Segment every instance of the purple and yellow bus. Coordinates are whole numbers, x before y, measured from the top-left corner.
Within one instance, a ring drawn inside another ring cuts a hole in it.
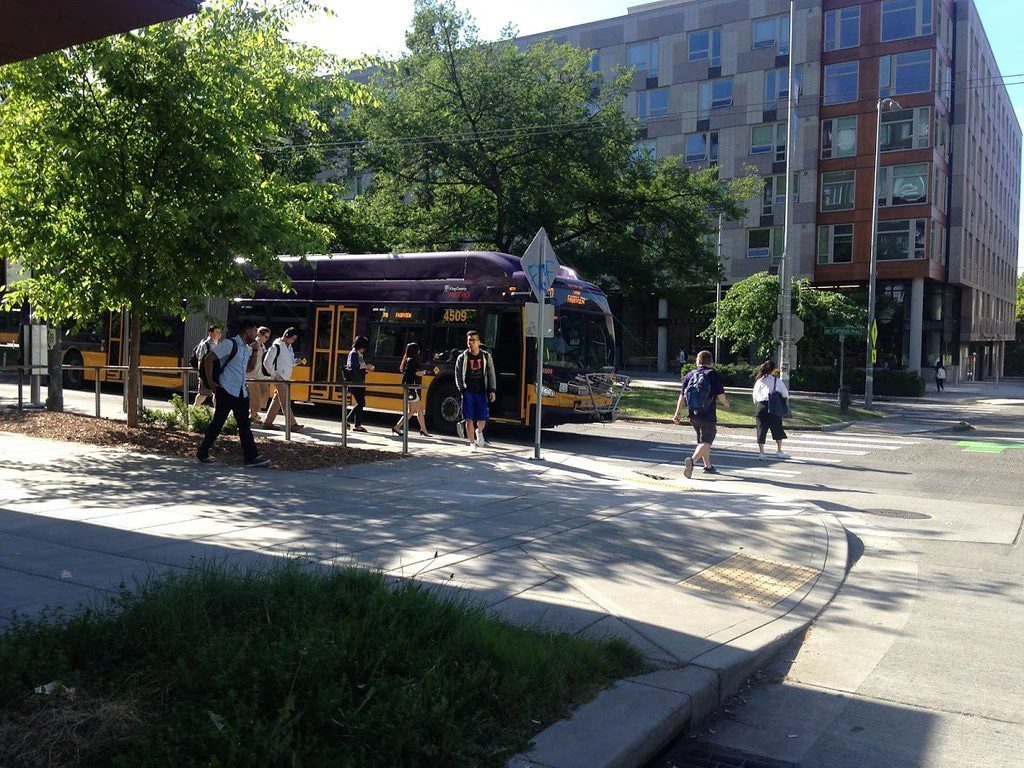
[[[494,421],[531,425],[536,404],[535,382],[536,340],[525,335],[527,312],[537,312],[532,293],[517,257],[497,252],[451,252],[406,254],[308,256],[303,259],[283,257],[291,282],[291,293],[282,294],[258,287],[253,298],[235,299],[228,308],[228,327],[234,327],[239,320],[254,320],[269,326],[276,335],[291,324],[301,331],[296,355],[306,361],[295,369],[293,381],[315,383],[293,387],[293,398],[318,403],[341,403],[344,364],[354,337],[364,334],[370,341],[364,357],[376,367],[367,377],[367,409],[401,412],[400,389],[374,388],[374,384],[400,382],[399,363],[407,342],[418,342],[427,373],[423,380],[426,413],[435,429],[453,431],[462,415],[453,375],[455,357],[465,346],[466,331],[476,329],[493,357],[498,375],[497,401],[491,410]],[[562,267],[548,296],[555,309],[555,337],[546,341],[542,413],[545,425],[614,418],[619,390],[614,372],[615,345],[614,322],[604,293],[596,286],[579,278],[573,270]]]
[[[275,337],[289,326],[300,331],[294,352],[301,362],[293,371],[293,399],[313,403],[341,403],[344,365],[354,337],[363,334],[370,340],[366,357],[377,369],[367,377],[367,409],[401,412],[400,389],[374,387],[374,383],[400,383],[399,363],[407,342],[418,341],[427,373],[423,380],[426,413],[435,429],[453,431],[462,414],[453,374],[455,355],[465,347],[466,330],[479,330],[485,347],[491,351],[498,374],[498,394],[491,413],[495,421],[531,426],[535,407],[536,340],[525,335],[526,318],[535,316],[536,304],[517,257],[497,252],[440,253],[283,257],[292,287],[285,295],[257,285],[253,297],[208,301],[186,320],[167,320],[167,332],[144,332],[141,344],[143,366],[184,366],[193,347],[204,336],[208,319],[215,318],[232,330],[244,319],[270,327]],[[548,296],[555,309],[555,337],[546,341],[542,413],[545,425],[614,418],[625,379],[614,373],[615,344],[614,323],[606,297],[598,287],[579,278],[573,270],[562,267]],[[116,365],[125,363],[124,319],[114,312],[68,337],[63,344],[66,365]],[[143,385],[178,389],[182,384],[180,373],[145,371]],[[95,379],[93,372],[67,371],[64,381],[72,387]],[[104,381],[121,381],[120,371],[106,371]]]

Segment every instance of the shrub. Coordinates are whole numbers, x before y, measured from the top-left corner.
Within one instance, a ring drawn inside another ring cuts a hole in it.
[[[141,413],[140,418],[143,423],[157,425],[170,429],[177,429],[186,428],[192,432],[205,433],[213,416],[213,410],[205,405],[195,408],[188,405],[178,394],[174,394],[171,399],[171,411],[144,408]],[[238,425],[233,414],[229,414],[222,430],[223,434],[233,435],[238,433]]]
[[[874,395],[887,396],[920,397],[925,393],[925,381],[918,372],[907,370],[894,370],[876,369],[874,373]],[[794,390],[813,392],[838,392],[839,382],[838,369],[801,367],[792,373],[791,386]],[[855,394],[863,394],[865,370],[849,368],[845,371],[844,383]]]
[[[737,363],[735,364],[728,364],[714,365],[714,369],[721,375],[725,386],[744,387],[749,387],[753,386],[754,378],[756,367],[752,365],[744,363]],[[695,364],[687,363],[682,368],[680,375],[681,379],[688,372],[696,368]]]
[[[192,432],[204,433],[208,427],[213,417],[213,410],[206,406],[201,406],[197,408],[189,408],[189,427]],[[221,431],[224,434],[233,435],[238,434],[238,425],[233,414],[229,414]]]

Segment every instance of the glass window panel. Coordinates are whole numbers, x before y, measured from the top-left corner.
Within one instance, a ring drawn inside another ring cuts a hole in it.
[[[910,222],[906,220],[879,222],[878,226],[877,249],[877,257],[878,261],[904,260],[909,258],[909,230]]]
[[[771,246],[771,229],[766,228],[748,230],[748,241],[747,258],[768,257]]]
[[[855,6],[826,12],[824,18],[824,49],[828,51],[855,47],[859,45],[859,32],[860,10],[859,6]]]
[[[732,87],[733,83],[731,78],[723,78],[712,81],[711,108],[718,108],[732,105]]]
[[[826,172],[822,174],[822,190],[821,211],[845,210],[852,209],[854,205],[855,181],[855,171],[839,171],[837,172]]]
[[[751,139],[750,154],[754,154],[767,153],[773,151],[775,146],[775,124],[760,124],[751,127]]]
[[[710,30],[703,30],[690,33],[688,39],[688,61],[694,61],[708,59],[710,56]]]
[[[776,37],[778,26],[777,20],[773,16],[772,18],[758,19],[753,22],[753,49],[761,48],[774,47],[776,44]]]
[[[881,41],[886,41],[912,37],[918,34],[917,9],[918,4],[922,0],[883,0],[881,7]],[[924,0],[925,3],[931,0]]]
[[[931,53],[927,50],[922,50],[895,55],[894,94],[904,94],[929,91],[931,87]]]
[[[858,97],[858,61],[853,61],[836,64],[826,65],[824,69],[824,104],[834,104],[856,101]]]
[[[702,133],[688,135],[685,140],[685,159],[687,162],[702,161],[707,158],[707,134]]]
[[[892,205],[920,204],[926,202],[928,187],[927,179],[928,175],[928,164],[915,164],[896,166],[892,168]]]
[[[853,224],[845,224],[832,226],[832,263],[848,263],[852,262],[853,249]]]

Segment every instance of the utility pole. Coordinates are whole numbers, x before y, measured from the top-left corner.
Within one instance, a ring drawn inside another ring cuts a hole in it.
[[[722,284],[720,279],[716,282],[715,311],[714,356],[714,360],[716,364],[719,362],[719,352],[720,348],[717,324],[719,307],[722,293]],[[717,258],[720,271],[722,267],[722,229],[723,217],[721,212],[718,217],[717,250]]]
[[[790,226],[791,220],[792,178],[791,167],[794,150],[794,107],[796,83],[794,81],[794,51],[793,47],[795,22],[794,11],[794,0],[789,1],[789,17],[787,117],[787,134],[785,168],[785,192],[784,215],[783,251],[779,269],[779,279],[780,285],[778,314],[779,320],[779,353],[778,357],[781,379],[788,383],[790,374],[790,357],[792,322],[791,277]]]

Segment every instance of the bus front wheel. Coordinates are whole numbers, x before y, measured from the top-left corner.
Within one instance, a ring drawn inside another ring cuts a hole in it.
[[[428,392],[430,427],[439,432],[443,431],[449,434],[456,434],[456,426],[461,420],[461,396],[453,382],[449,381],[434,387]]]
[[[76,370],[72,370],[64,369],[62,375],[64,388],[82,388],[85,380],[84,371],[80,369]],[[67,366],[83,366],[83,359],[81,354],[73,350],[64,355],[63,364]]]

